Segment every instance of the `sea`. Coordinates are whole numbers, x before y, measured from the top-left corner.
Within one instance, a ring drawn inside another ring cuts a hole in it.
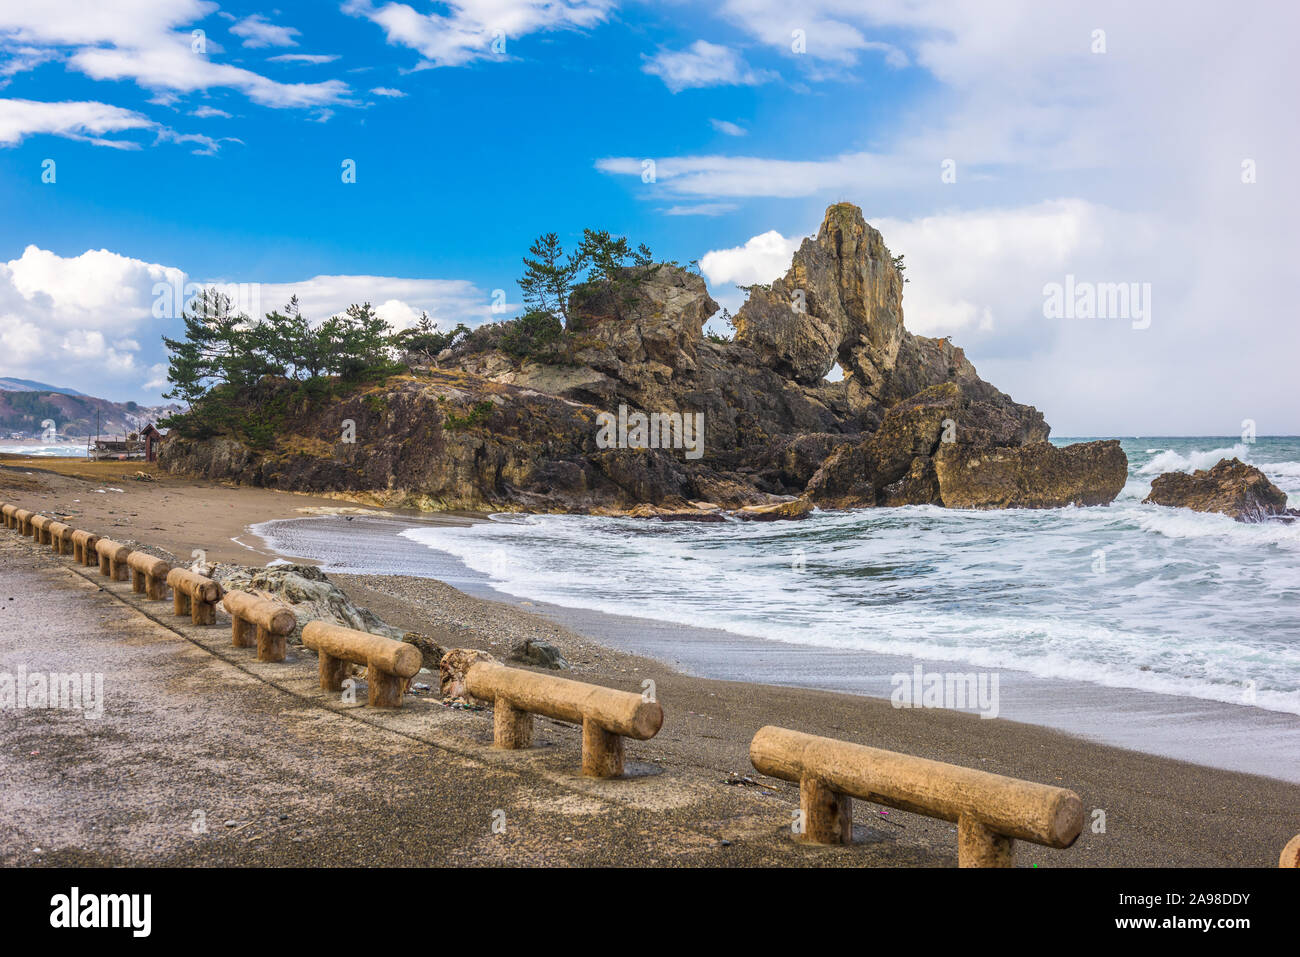
[[[0,453],[44,457],[66,457],[85,458],[88,450],[84,444],[78,445],[74,443],[60,443],[44,445],[26,444],[15,442],[6,443],[0,442]]]
[[[930,670],[1004,675],[1003,689],[1024,688],[1020,707],[1003,708],[1007,715],[1192,760],[1213,751],[1213,763],[1277,774],[1277,760],[1292,761],[1279,775],[1300,780],[1300,523],[1243,524],[1224,516],[1142,504],[1154,477],[1168,471],[1193,471],[1234,456],[1259,468],[1300,506],[1300,437],[1121,438],[1129,463],[1128,483],[1111,506],[1046,510],[967,511],[925,506],[814,513],[801,522],[696,524],[585,516],[500,514],[483,521],[444,525],[403,518],[379,520],[367,534],[336,516],[271,522],[254,529],[280,554],[314,558],[328,570],[368,574],[425,574],[486,594],[530,601],[588,629],[603,616],[625,623],[617,631],[620,644],[707,676],[890,695],[889,677],[922,662]],[[1244,726],[1277,730],[1274,746],[1245,748],[1223,729],[1247,714],[1261,718]],[[1219,742],[1199,748],[1187,738],[1188,721],[1208,717]],[[1092,714],[1088,702],[1109,702]],[[1090,437],[1053,439],[1059,445]]]

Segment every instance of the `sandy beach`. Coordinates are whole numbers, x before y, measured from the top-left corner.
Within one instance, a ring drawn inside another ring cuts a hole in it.
[[[747,745],[758,727],[774,724],[1073,789],[1081,795],[1088,821],[1104,810],[1105,832],[1086,826],[1075,847],[1059,852],[1022,844],[1018,863],[1046,866],[1274,866],[1282,846],[1300,829],[1300,786],[1279,779],[1235,772],[1109,746],[1038,725],[931,709],[896,710],[888,701],[857,694],[698,677],[650,655],[630,653],[610,638],[618,629],[593,625],[591,617],[542,614],[524,602],[497,602],[426,577],[358,575],[332,576],[351,598],[400,628],[423,633],[445,646],[481,648],[502,656],[516,640],[541,636],[561,648],[581,680],[634,690],[651,678],[668,717],[658,737],[633,746],[629,755],[687,783],[721,821],[730,811],[749,820],[756,811],[754,789],[726,785],[728,774],[752,774]],[[134,478],[141,465],[8,458],[0,462],[0,497],[124,541],[148,543],[187,561],[197,548],[211,560],[261,564],[276,557],[249,528],[259,523],[347,509],[345,501],[203,482],[147,472],[148,480]],[[952,826],[896,811],[885,820],[860,803],[855,819],[881,835],[906,833],[904,838],[870,844],[872,864],[951,863],[956,860]],[[747,844],[747,850],[720,861],[714,849],[680,847],[682,863],[738,863],[751,853],[753,862],[799,864],[860,862],[864,847],[789,855],[780,812],[772,808],[772,833],[748,832],[728,846]],[[617,832],[590,827],[583,842],[614,842],[593,856],[616,863]],[[774,785],[762,800],[795,807],[798,790]],[[23,569],[22,542],[7,544],[6,569]],[[489,716],[457,713],[456,719],[480,723],[469,737],[491,728]],[[701,654],[726,655],[727,643],[701,649]],[[470,521],[474,516],[445,515],[439,521]],[[31,567],[52,562],[47,551]]]

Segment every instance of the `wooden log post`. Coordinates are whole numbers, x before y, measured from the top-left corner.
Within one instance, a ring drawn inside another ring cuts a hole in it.
[[[100,574],[115,581],[126,581],[129,577],[129,568],[126,562],[132,550],[127,546],[101,537],[96,544],[96,549],[99,559]]]
[[[375,707],[400,707],[402,696],[410,679],[419,671],[422,661],[419,650],[412,644],[319,621],[311,621],[303,628],[303,645],[318,652],[321,690],[335,692],[342,690],[349,663],[366,665],[367,669],[368,705]]]
[[[31,535],[35,543],[44,545],[50,542],[49,538],[48,527],[53,520],[45,515],[39,514],[32,514],[29,520],[31,528]]]
[[[75,561],[84,566],[89,566],[98,562],[97,551],[98,536],[83,530],[74,530],[72,534],[73,554]]]
[[[209,578],[197,574],[187,569],[178,567],[170,569],[165,579],[167,585],[173,589],[174,611],[177,615],[189,614],[194,625],[211,625],[216,623],[216,602],[222,598],[222,588],[218,583]]]
[[[750,745],[751,762],[760,773],[800,784],[804,840],[820,843],[850,843],[852,797],[886,806],[957,823],[959,867],[1009,867],[1014,865],[1014,841],[1018,839],[1056,848],[1071,847],[1083,828],[1082,800],[1073,791],[767,725],[756,734]]]
[[[0,507],[0,517],[2,517],[4,526],[11,529],[15,527],[15,523],[14,514],[17,510],[17,506],[7,503]]]
[[[29,510],[21,509],[17,509],[14,514],[15,520],[15,525],[21,535],[28,536],[32,535],[31,519],[34,515]]]
[[[1279,868],[1300,868],[1300,835],[1295,835],[1285,846],[1280,856],[1279,863]]]
[[[71,537],[74,529],[65,523],[55,522],[50,525],[51,545],[57,555],[71,554],[72,549],[72,542]]]
[[[503,749],[530,747],[532,739],[532,714],[538,714],[579,725],[583,728],[582,749],[582,773],[587,776],[607,778],[621,776],[624,770],[624,737],[646,740],[654,736],[663,725],[663,712],[660,705],[637,694],[505,666],[492,662],[479,662],[470,667],[465,679],[466,688],[473,696],[494,701],[494,746]]]
[[[280,662],[285,660],[287,648],[287,637],[297,627],[297,620],[292,610],[286,605],[244,592],[230,591],[224,597],[222,605],[232,615],[232,644],[237,647],[249,647],[255,643],[257,648],[257,661]]]
[[[161,600],[165,598],[167,584],[165,579],[173,567],[166,561],[144,552],[134,550],[128,557],[127,562],[132,574],[133,592],[146,595],[149,600]]]

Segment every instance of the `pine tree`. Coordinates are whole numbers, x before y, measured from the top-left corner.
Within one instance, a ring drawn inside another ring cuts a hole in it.
[[[524,303],[531,310],[561,316],[567,326],[568,320],[568,303],[575,279],[587,261],[581,251],[566,258],[556,233],[548,233],[535,240],[529,250],[533,258],[524,257],[525,274],[518,282],[521,289]]]

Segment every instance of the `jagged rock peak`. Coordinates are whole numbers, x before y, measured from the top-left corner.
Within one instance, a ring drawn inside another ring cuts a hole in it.
[[[794,255],[789,271],[769,287],[755,287],[736,317],[737,338],[761,356],[766,364],[801,383],[812,385],[821,382],[837,360],[847,374],[856,374],[867,391],[878,388],[895,363],[903,339],[902,280],[881,234],[866,222],[859,207],[842,202],[828,208],[816,238],[805,239]]]

